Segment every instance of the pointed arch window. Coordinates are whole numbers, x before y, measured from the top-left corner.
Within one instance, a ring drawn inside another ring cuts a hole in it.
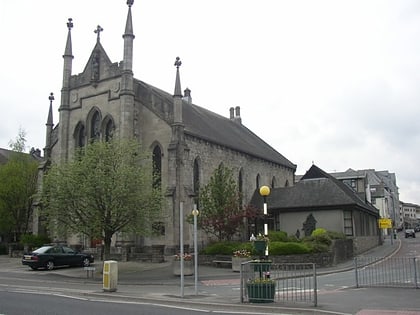
[[[260,187],[260,175],[259,173],[256,177],[256,188],[259,189]]]
[[[277,181],[274,175],[272,178],[271,184],[271,188],[275,188],[277,185]]]
[[[243,171],[244,170],[240,169],[238,177],[238,188],[239,196],[240,200],[239,200],[241,207],[243,204]]]
[[[113,137],[114,132],[115,128],[114,124],[112,120],[113,119],[109,119],[106,124],[105,127],[105,140],[106,142],[110,141]]]
[[[98,111],[95,111],[92,116],[90,126],[90,138],[94,141],[99,140],[100,138],[100,115]]]
[[[76,141],[77,147],[81,148],[85,146],[85,128],[82,124],[78,129],[77,133],[77,137]]]
[[[160,147],[156,145],[153,150],[153,187],[156,188],[160,188],[161,186],[162,163],[162,155]]]
[[[199,195],[200,183],[199,162],[197,157],[194,161],[193,170],[193,189],[195,197],[195,203],[197,206],[198,209],[199,207]]]

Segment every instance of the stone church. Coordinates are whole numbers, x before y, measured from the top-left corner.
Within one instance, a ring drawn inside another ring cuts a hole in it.
[[[132,70],[134,33],[131,8],[134,0],[127,1],[128,10],[122,42],[123,60],[119,62],[111,62],[100,40],[102,29],[99,25],[95,31],[96,41],[82,73],[72,74],[72,18],[67,21],[68,34],[63,57],[63,77],[59,109],[59,123],[53,125],[53,95],[50,96],[50,106],[46,126],[46,144],[44,150],[46,161],[64,162],[71,158],[76,148],[84,146],[91,139],[106,141],[113,137],[138,139],[139,145],[152,151],[153,161],[161,176],[161,183],[165,198],[165,222],[156,222],[161,235],[150,238],[133,237],[135,244],[140,246],[165,245],[165,254],[171,254],[179,246],[180,206],[182,202],[184,213],[189,214],[193,208],[199,185],[205,185],[215,169],[222,163],[233,170],[237,180],[238,188],[243,196],[243,203],[247,204],[257,188],[264,184],[273,187],[293,186],[296,166],[241,123],[240,107],[228,109],[226,118],[193,103],[190,90],[181,91],[181,59],[176,57],[174,69],[174,93],[168,93],[135,78]],[[187,222],[184,234],[185,244],[193,244]],[[35,217],[35,222],[40,219],[41,209]]]

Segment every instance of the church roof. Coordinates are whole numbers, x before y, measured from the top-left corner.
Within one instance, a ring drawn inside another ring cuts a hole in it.
[[[185,127],[185,133],[190,135],[234,149],[248,154],[257,157],[277,163],[296,170],[296,165],[291,162],[273,148],[241,123],[234,121],[203,108],[195,105],[190,106],[184,102],[183,111],[183,116]]]
[[[291,162],[241,123],[215,113],[202,107],[183,101],[182,113],[183,112],[182,122],[185,128],[184,131],[185,134],[247,154],[251,156],[272,162],[296,170],[296,165]],[[170,109],[173,103],[173,96],[166,92],[136,79],[138,86],[136,92],[140,98],[148,98],[145,94],[153,94],[154,103],[158,97],[162,103],[166,103]],[[155,111],[153,105],[149,108]]]
[[[353,190],[343,183],[314,165],[313,165],[295,186],[280,188],[273,188],[267,200],[268,208],[273,210],[290,209],[306,209],[311,208],[315,210],[326,209],[331,209],[341,207],[356,207],[372,213],[377,214],[378,210],[374,207],[360,198]],[[252,199],[251,203],[259,207],[262,205],[263,199],[256,190]]]

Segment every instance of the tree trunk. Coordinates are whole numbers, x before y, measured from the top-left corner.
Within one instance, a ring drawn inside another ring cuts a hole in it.
[[[104,242],[104,261],[109,259],[110,255],[110,251],[111,243],[112,234],[108,233],[105,233]]]

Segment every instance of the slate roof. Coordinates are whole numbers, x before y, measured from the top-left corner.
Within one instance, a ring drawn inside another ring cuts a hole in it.
[[[9,160],[10,154],[13,151],[9,150],[0,148],[0,164],[5,164]]]
[[[343,183],[314,165],[313,165],[295,186],[280,188],[276,188],[272,189],[270,194],[267,199],[268,208],[272,210],[302,210],[310,208],[317,209],[331,209],[339,207],[357,207],[362,210],[378,215],[378,210],[370,204],[363,201],[353,190]],[[258,207],[262,207],[263,199],[256,190],[251,201],[252,204]]]
[[[185,125],[185,133],[208,141],[228,147],[241,152],[291,168],[296,170],[296,165],[291,162],[242,124],[222,116],[196,105],[190,105],[185,102],[183,104],[183,122]]]
[[[0,148],[0,165],[5,164],[8,162],[12,154],[20,154],[29,155],[37,161],[41,161],[42,159],[40,156],[39,158],[31,154],[25,153],[17,152],[10,150],[2,148]]]
[[[185,134],[216,144],[265,160],[296,170],[296,165],[291,162],[241,123],[215,113],[202,107],[183,101],[183,122],[185,129]],[[139,80],[135,80],[137,86],[136,91],[137,97],[142,98],[147,105],[147,98],[150,102],[159,103],[165,103],[168,109],[173,107],[173,96],[165,91]],[[161,112],[157,111],[153,104],[148,108],[153,111],[158,115],[165,119]],[[159,98],[160,102],[155,99]]]

